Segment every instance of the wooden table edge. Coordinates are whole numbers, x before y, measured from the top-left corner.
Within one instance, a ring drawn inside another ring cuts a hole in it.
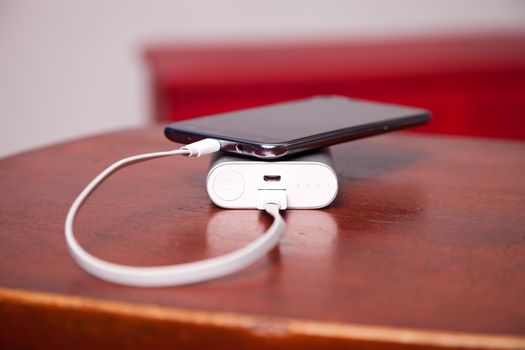
[[[231,332],[234,336],[240,332],[255,337],[285,338],[290,337],[305,337],[315,341],[337,340],[342,343],[355,344],[373,343],[387,345],[410,345],[417,348],[438,347],[493,349],[525,349],[525,337],[508,335],[454,332],[353,324],[349,323],[325,322],[303,319],[238,313],[195,310],[146,304],[139,304],[128,302],[114,301],[39,291],[31,291],[0,287],[0,310],[6,310],[9,304],[11,310],[21,308],[54,308],[69,312],[101,313],[118,317],[132,318],[144,321],[153,321],[174,325],[185,325],[188,329],[205,327],[219,329],[225,332]],[[8,314],[0,311],[0,319],[4,317],[9,318]]]

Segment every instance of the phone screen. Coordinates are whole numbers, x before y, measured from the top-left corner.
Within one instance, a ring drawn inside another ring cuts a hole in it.
[[[278,148],[287,154],[310,148],[325,146],[388,131],[420,124],[429,120],[431,114],[421,109],[352,99],[338,96],[320,96],[306,99],[293,101],[181,121],[169,124],[164,132],[168,138],[176,142],[186,143],[207,137],[211,137],[227,141],[237,142],[257,148],[257,145],[265,149]],[[269,156],[279,156],[270,152]]]

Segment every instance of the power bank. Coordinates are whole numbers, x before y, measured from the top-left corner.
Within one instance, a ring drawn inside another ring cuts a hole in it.
[[[220,152],[215,154],[210,164],[207,179],[207,191],[212,202],[221,207],[235,209],[261,209],[261,203],[267,202],[268,198],[280,198],[281,209],[313,209],[325,207],[335,199],[338,189],[337,175],[334,170],[331,154],[328,149],[321,149],[301,155],[287,158],[281,161],[260,161],[232,155],[228,153]]]

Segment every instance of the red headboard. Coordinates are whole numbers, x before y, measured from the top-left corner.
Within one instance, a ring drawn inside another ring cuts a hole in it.
[[[261,44],[214,44],[193,46],[179,44],[151,47],[146,50],[146,58],[151,74],[155,119],[164,121],[188,118],[319,94],[338,94],[353,97],[423,107],[433,111],[433,122],[417,129],[425,132],[521,139],[525,139],[525,33],[501,33],[487,35],[468,35],[397,40]]]

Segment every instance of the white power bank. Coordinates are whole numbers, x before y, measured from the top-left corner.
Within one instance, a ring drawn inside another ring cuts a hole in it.
[[[216,205],[225,208],[248,209],[259,208],[270,197],[286,197],[281,201],[281,209],[312,209],[325,207],[335,199],[338,189],[338,183],[330,152],[326,149],[317,151],[280,161],[265,161],[253,160],[224,153],[217,153],[212,159],[207,178],[207,191],[210,198]]]

